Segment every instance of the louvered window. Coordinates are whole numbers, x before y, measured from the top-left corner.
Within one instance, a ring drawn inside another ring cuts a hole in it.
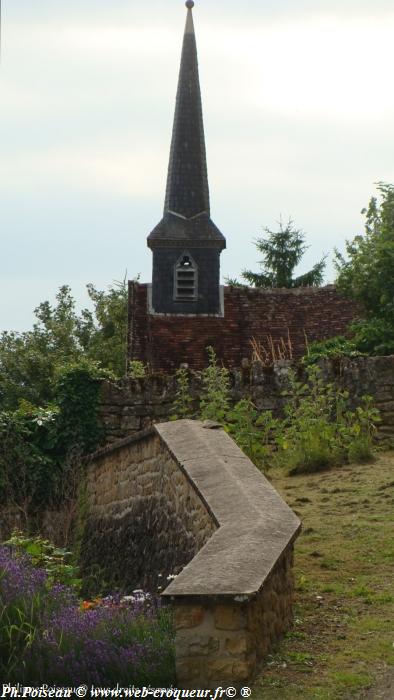
[[[175,269],[175,283],[174,296],[175,300],[184,301],[193,301],[197,299],[197,267],[190,255],[184,254],[177,263]]]

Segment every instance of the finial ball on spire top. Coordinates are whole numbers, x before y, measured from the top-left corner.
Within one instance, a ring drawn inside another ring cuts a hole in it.
[[[191,10],[194,6],[194,4],[195,4],[193,0],[187,0],[185,4],[187,8]]]

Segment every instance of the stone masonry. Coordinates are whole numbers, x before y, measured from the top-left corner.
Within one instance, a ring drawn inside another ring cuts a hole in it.
[[[126,436],[145,429],[154,423],[165,421],[172,415],[176,389],[175,376],[160,374],[152,374],[143,379],[127,379],[114,383],[104,383],[101,407],[101,418],[110,442],[114,442]],[[394,439],[394,356],[386,357],[364,357],[325,361],[320,364],[327,382],[333,382],[349,392],[352,406],[357,407],[363,395],[371,395],[380,412],[379,437]],[[231,372],[232,400],[235,402],[245,397],[250,397],[259,410],[272,410],[275,415],[280,416],[286,399],[283,393],[288,385],[287,379],[289,368],[294,368],[302,377],[302,371],[297,365],[282,360],[271,367],[263,367],[259,362]],[[197,409],[201,384],[196,373],[190,372],[191,391]]]
[[[88,469],[84,499],[85,525],[81,550],[83,575],[106,580],[112,590],[114,585],[127,591],[139,588],[153,589],[170,574],[179,573],[163,592],[163,598],[174,606],[177,686],[187,688],[216,687],[248,682],[252,677],[258,663],[291,623],[293,590],[292,567],[293,544],[300,528],[299,520],[274,489],[224,431],[214,424],[183,420],[162,424],[111,446],[94,455]]]
[[[82,545],[82,568],[84,576],[89,576],[91,571],[96,571],[100,578],[106,582],[107,589],[121,588],[125,591],[140,588],[156,593],[159,588],[167,584],[167,576],[178,573],[202,547],[216,529],[215,521],[159,437],[150,430],[141,435],[125,440],[112,448],[103,450],[94,455],[87,473],[86,490],[87,516],[85,521]]]
[[[280,558],[262,590],[254,598],[243,603],[222,601],[218,603],[211,602],[207,599],[202,605],[177,602],[175,610],[177,653],[177,671],[178,679],[191,686],[201,684],[216,687],[222,684],[224,679],[237,683],[247,683],[252,676],[258,660],[266,657],[273,645],[286,631],[292,619],[292,608],[294,589],[292,571],[294,546],[290,545]]]

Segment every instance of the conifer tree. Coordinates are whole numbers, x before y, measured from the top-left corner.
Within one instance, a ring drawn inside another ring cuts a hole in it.
[[[323,279],[323,274],[326,264],[324,256],[309,272],[297,277],[293,276],[294,270],[301,260],[308,247],[305,243],[305,237],[302,231],[294,228],[293,223],[290,219],[285,228],[280,221],[278,231],[274,232],[268,228],[264,228],[267,237],[257,239],[255,243],[257,250],[263,254],[263,258],[259,263],[262,269],[258,273],[248,270],[244,270],[241,275],[251,286],[263,288],[276,288],[280,287],[289,288],[316,286],[321,286]]]

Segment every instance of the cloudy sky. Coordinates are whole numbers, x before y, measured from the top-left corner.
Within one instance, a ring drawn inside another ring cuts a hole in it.
[[[102,288],[125,275],[150,280],[151,254],[146,247],[146,237],[161,217],[185,11],[183,0],[2,0],[2,51],[0,75],[0,329],[27,330],[32,324],[34,307],[44,299],[52,300],[60,284],[70,284],[79,303],[85,303],[84,286],[90,281]],[[392,89],[394,8],[390,0],[197,0],[194,13],[199,53],[213,219],[227,237],[228,249],[222,256],[222,275],[236,276],[244,267],[256,268],[257,255],[252,242],[265,225],[274,228],[278,219],[291,219],[306,233],[309,249],[300,273],[322,256],[363,230],[362,207],[366,205],[379,180],[394,182],[394,93]],[[325,280],[334,279],[331,262]]]

